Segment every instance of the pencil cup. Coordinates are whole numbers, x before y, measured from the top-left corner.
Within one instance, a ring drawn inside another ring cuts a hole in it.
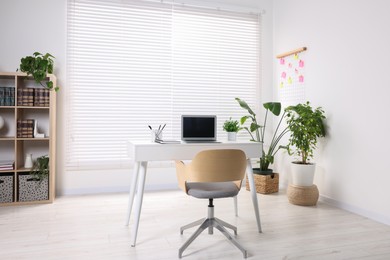
[[[152,130],[151,133],[151,141],[154,142],[157,140],[162,140],[163,136],[161,131],[159,132],[156,130]]]

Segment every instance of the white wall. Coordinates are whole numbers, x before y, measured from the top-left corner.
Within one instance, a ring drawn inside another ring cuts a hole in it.
[[[66,32],[67,0],[0,0],[0,33],[1,37],[0,46],[0,71],[15,71],[20,62],[20,58],[38,51],[44,53],[48,52],[55,56],[55,73],[58,78],[61,89],[58,94],[57,129],[57,166],[56,189],[58,195],[122,191],[127,191],[130,183],[130,172],[125,170],[75,171],[65,171],[64,164],[65,132],[65,123],[66,113],[65,100],[71,97],[71,93],[66,91]],[[262,20],[263,24],[263,40],[262,57],[263,69],[262,86],[272,86],[272,55],[273,21],[272,0],[221,0],[217,1],[185,0],[180,2],[202,6],[219,7],[232,10],[245,11],[265,12]],[[156,168],[149,168],[146,185],[146,189],[168,189],[176,187],[177,183],[174,168],[170,167]],[[268,100],[272,99],[272,91],[266,87],[261,91],[264,98]]]
[[[390,90],[388,81],[390,35],[387,28],[390,23],[390,17],[388,13],[390,2],[385,0],[366,1],[362,0],[321,0],[317,1],[305,0],[276,0],[274,6],[274,55],[304,46],[308,47],[305,58],[306,98],[316,106],[322,106],[327,113],[328,137],[323,143],[315,159],[318,163],[317,174],[315,181],[324,199],[334,204],[378,220],[390,225],[390,191],[389,187],[390,177],[388,167],[390,140],[387,135],[390,131],[390,123],[388,119]],[[283,172],[289,174],[287,162],[278,168]],[[275,84],[279,75],[274,75]],[[274,92],[277,97],[276,86]]]

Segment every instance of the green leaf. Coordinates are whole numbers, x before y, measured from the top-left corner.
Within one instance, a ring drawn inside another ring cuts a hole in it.
[[[53,89],[53,82],[52,81],[48,81],[47,83],[47,87],[51,89],[52,87]]]
[[[264,108],[272,112],[274,115],[279,116],[281,111],[281,103],[279,102],[268,102],[263,104]]]
[[[245,123],[248,118],[250,118],[250,116],[243,116],[242,118],[241,116],[240,123],[242,125]]]
[[[262,126],[259,125],[255,123],[251,123],[250,127],[250,131],[253,132],[262,127]]]
[[[249,113],[250,114],[255,116],[255,113],[253,111],[245,101],[238,98],[235,98],[235,99],[239,104],[242,108],[246,109]]]

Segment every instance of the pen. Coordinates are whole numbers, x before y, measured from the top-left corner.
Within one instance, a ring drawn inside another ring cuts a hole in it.
[[[166,125],[165,123],[160,132],[162,132]]]

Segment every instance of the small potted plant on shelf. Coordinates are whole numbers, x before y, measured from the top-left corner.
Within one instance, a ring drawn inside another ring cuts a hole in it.
[[[38,52],[34,52],[32,56],[27,56],[21,59],[20,70],[30,76],[31,75],[35,81],[37,83],[50,90],[52,90],[54,86],[53,82],[49,80],[45,80],[48,73],[50,74],[53,73],[54,67],[54,63],[53,59],[56,58],[49,53],[47,53],[44,55]],[[58,86],[53,89],[56,91],[60,90]]]
[[[279,142],[288,131],[287,127],[280,131],[281,122],[285,115],[285,111],[281,116],[278,124],[272,136],[271,143],[267,146],[268,150],[264,149],[265,134],[267,121],[269,112],[276,116],[279,116],[281,112],[281,102],[269,102],[262,104],[266,111],[263,123],[261,126],[257,121],[256,114],[249,106],[246,102],[236,97],[236,100],[242,108],[248,111],[249,115],[243,116],[240,121],[242,126],[248,119],[252,121],[249,127],[242,127],[251,135],[251,141],[263,143],[261,153],[262,155],[259,161],[259,168],[253,168],[255,180],[259,180],[259,185],[256,184],[257,192],[262,193],[270,193],[277,192],[279,183],[278,178],[280,176],[268,167],[274,162],[274,157],[279,150],[287,147],[278,145]],[[268,176],[266,177],[259,177],[257,176]]]
[[[292,184],[299,186],[312,186],[315,170],[315,164],[310,161],[313,156],[313,152],[315,149],[317,144],[318,138],[325,137],[326,134],[323,120],[326,119],[323,109],[320,106],[315,109],[311,107],[309,102],[287,107],[285,110],[287,123],[290,134],[289,142],[287,146],[287,149],[290,155],[295,155],[299,157],[299,160],[292,162]]]
[[[231,116],[230,119],[225,121],[223,125],[223,130],[227,132],[228,134],[228,141],[236,141],[236,136],[238,131],[241,129],[238,121],[236,120],[232,120]]]

